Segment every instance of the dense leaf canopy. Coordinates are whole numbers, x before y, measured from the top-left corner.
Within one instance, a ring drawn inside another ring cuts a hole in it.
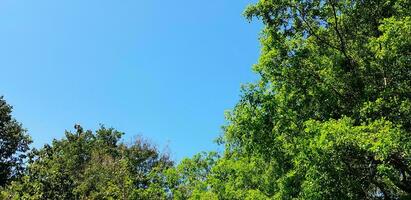
[[[33,150],[31,153],[27,172],[21,180],[10,185],[2,192],[3,198],[18,199],[166,199],[167,195],[163,171],[173,165],[166,154],[160,154],[156,148],[140,138],[133,143],[128,145],[118,142],[123,134],[111,128],[102,127],[94,133],[90,131],[84,131],[82,127],[76,124],[76,133],[66,132],[66,137],[61,140],[54,140],[51,145],[46,145],[39,150]]]
[[[12,108],[0,95],[0,187],[8,183],[12,180],[17,178],[21,174],[23,169],[22,166],[26,153],[29,149],[28,145],[31,143],[31,139],[26,133],[21,124],[11,117]]]
[[[202,182],[194,191],[202,189],[204,196],[212,196],[218,199],[390,199],[409,198],[411,194],[411,59],[411,2],[406,0],[379,1],[329,0],[298,1],[282,0],[261,0],[246,9],[245,16],[251,20],[255,18],[262,20],[265,26],[261,34],[262,51],[259,61],[253,68],[261,77],[258,82],[244,86],[242,98],[233,111],[226,114],[229,124],[224,127],[225,134],[218,140],[227,147],[222,157],[213,165],[207,178],[207,187]]]

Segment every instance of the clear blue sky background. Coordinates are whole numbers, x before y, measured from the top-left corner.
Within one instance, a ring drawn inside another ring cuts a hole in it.
[[[134,135],[142,135],[157,144],[161,150],[167,145],[175,161],[202,151],[221,149],[212,141],[221,134],[221,126],[226,123],[224,119],[224,111],[233,107],[240,97],[240,84],[255,81],[257,76],[251,71],[252,64],[256,63],[259,53],[258,33],[262,25],[257,22],[248,23],[242,15],[244,8],[254,1],[246,0],[213,0],[207,1],[189,0],[3,0],[0,3],[0,93],[14,108],[14,115],[28,130],[34,141],[34,146],[39,147],[55,138],[62,138],[65,130],[73,130],[74,123],[80,123],[84,128],[95,130],[101,124],[118,129],[126,133],[124,141],[129,142]]]

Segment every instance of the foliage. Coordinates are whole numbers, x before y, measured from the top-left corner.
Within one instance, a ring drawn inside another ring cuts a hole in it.
[[[90,131],[84,131],[80,126],[76,125],[76,133],[66,132],[66,138],[53,141],[52,145],[45,145],[41,150],[34,150],[31,154],[27,173],[20,181],[15,182],[2,193],[5,198],[10,199],[165,199],[167,195],[166,190],[163,171],[172,166],[172,164],[167,155],[160,154],[156,148],[141,139],[136,140],[133,144],[129,145],[118,142],[123,134],[111,128],[102,127],[94,133]]]
[[[12,107],[6,103],[2,96],[0,96],[0,187],[4,186],[14,179],[18,178],[24,169],[23,164],[24,160],[26,157],[26,153],[29,149],[29,145],[31,141],[30,137],[26,133],[25,129],[23,129],[21,124],[16,121],[11,115]]]
[[[262,47],[259,61],[252,69],[261,76],[257,82],[243,86],[241,99],[232,111],[227,113],[228,124],[223,127],[224,133],[217,141],[226,148],[222,153],[202,153],[186,159],[173,168],[169,159],[147,143],[140,140],[130,146],[119,142],[121,133],[113,129],[102,128],[95,132],[84,131],[78,125],[76,133],[66,132],[66,137],[31,153],[28,169],[25,175],[5,188],[1,193],[2,199],[262,199],[411,199],[411,7],[411,0],[365,1],[361,0],[260,0],[247,8],[244,14],[250,20],[257,18],[265,24],[260,37]]]
[[[170,168],[166,173],[167,179],[167,183],[171,190],[174,199],[179,199],[200,198],[203,191],[207,191],[208,187],[206,183],[207,177],[210,171],[215,164],[219,157],[216,152],[210,152],[208,153],[204,152],[194,156],[191,159],[187,158],[181,161],[179,165],[174,168]],[[207,198],[202,196],[202,199],[215,199],[215,197],[207,196]],[[205,195],[209,195],[208,193]]]
[[[245,15],[248,19],[259,18],[265,25],[261,35],[262,50],[259,61],[253,68],[261,77],[257,83],[244,85],[242,98],[233,111],[227,114],[228,125],[224,126],[224,133],[219,140],[226,148],[224,154],[211,168],[204,182],[196,183],[206,190],[202,190],[204,195],[212,194],[219,199],[390,199],[411,198],[411,158],[410,154],[411,122],[411,30],[410,1],[402,0],[379,1],[335,0],[326,1],[322,0],[303,1],[299,0],[261,0],[246,9]],[[197,187],[191,186],[193,195]]]

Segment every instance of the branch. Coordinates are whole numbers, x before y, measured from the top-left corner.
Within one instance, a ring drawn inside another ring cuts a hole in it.
[[[331,7],[333,11],[334,19],[335,21],[334,28],[340,41],[341,49],[341,50],[346,57],[347,57],[346,52],[346,46],[343,38],[338,28],[338,19],[335,7],[335,5],[332,0],[330,0]]]
[[[306,19],[305,17],[305,13],[304,11],[299,9],[297,5],[293,7],[301,14],[299,15],[297,14],[296,16],[309,28],[308,32],[312,35],[319,41],[324,44],[330,47],[339,51],[341,51],[341,50],[328,42],[316,34],[314,30],[310,24]]]

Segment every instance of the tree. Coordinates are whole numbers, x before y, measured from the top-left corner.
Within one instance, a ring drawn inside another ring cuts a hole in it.
[[[193,158],[186,158],[179,163],[176,167],[168,169],[166,172],[167,182],[168,187],[171,189],[172,197],[174,199],[180,200],[181,199],[199,199],[216,199],[216,197],[211,194],[203,196],[207,193],[208,187],[207,180],[212,168],[215,166],[219,156],[216,152],[203,152],[193,156]]]
[[[22,128],[22,125],[15,120],[11,115],[12,111],[12,106],[8,105],[1,95],[0,98],[0,187],[8,184],[11,180],[15,180],[23,171],[23,162],[26,157],[26,153],[29,149],[29,145],[31,141],[30,137],[26,134],[26,130]]]
[[[53,141],[51,145],[46,145],[39,150],[33,150],[31,154],[27,172],[21,180],[14,182],[2,192],[2,197],[6,199],[167,199],[167,188],[165,184],[164,171],[172,166],[172,162],[166,154],[161,154],[154,146],[140,138],[133,143],[128,145],[119,141],[123,133],[111,128],[102,127],[94,133],[88,130],[84,131],[81,126],[75,125],[76,132],[72,133],[67,131],[64,139]]]
[[[220,199],[388,199],[411,198],[411,19],[411,1],[403,0],[377,1],[342,0],[261,0],[246,9],[245,16],[249,19],[258,18],[265,24],[261,36],[261,55],[259,61],[253,68],[260,76],[260,80],[255,83],[244,86],[241,99],[232,112],[227,114],[228,125],[224,126],[224,134],[219,140],[226,147],[223,155],[212,168],[207,176],[204,195],[214,194]]]

